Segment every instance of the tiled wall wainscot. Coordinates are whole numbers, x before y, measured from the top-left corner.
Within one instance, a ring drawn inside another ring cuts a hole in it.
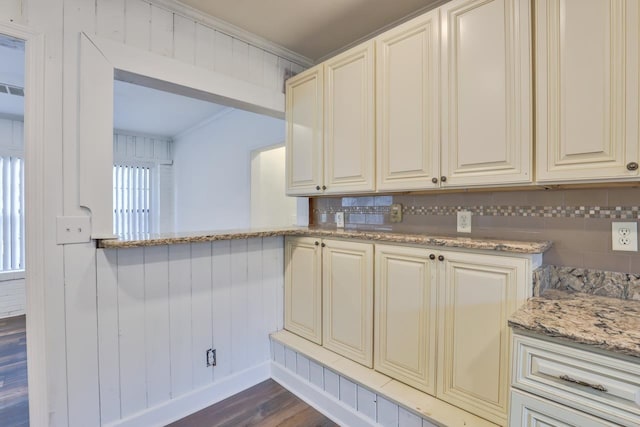
[[[437,235],[456,235],[477,238],[490,238],[534,241],[539,240],[553,240],[553,247],[544,254],[544,264],[596,269],[640,274],[640,254],[636,252],[613,252],[611,246],[611,223],[615,221],[638,222],[640,215],[640,188],[559,189],[516,191],[470,192],[411,195],[380,195],[367,197],[313,198],[311,204],[313,225],[335,227],[335,212],[345,212],[345,227],[360,229],[377,229],[396,232],[427,233]],[[472,215],[472,230],[470,234],[456,233],[456,213],[461,210],[470,211]],[[400,203],[403,207],[403,222],[391,223],[389,219],[389,208],[392,203]]]

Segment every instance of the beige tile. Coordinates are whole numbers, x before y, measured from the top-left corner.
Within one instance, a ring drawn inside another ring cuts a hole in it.
[[[608,190],[604,189],[573,189],[565,191],[565,206],[608,206]]]
[[[582,252],[571,250],[557,246],[554,241],[554,246],[543,255],[543,260],[544,264],[556,265],[559,266],[580,267],[584,267],[584,261]]]
[[[493,204],[493,198],[492,193],[474,192],[467,193],[462,193],[461,196],[462,202],[462,206],[488,206]]]
[[[627,273],[630,272],[630,266],[631,264],[629,256],[623,253],[617,252],[599,252],[585,251],[583,254],[583,261],[586,268],[596,269],[610,271],[615,271]]]
[[[587,218],[585,222],[584,239],[583,243],[585,251],[600,252],[611,252],[611,219]]]
[[[640,188],[613,188],[608,190],[608,206],[640,206]]]
[[[508,223],[510,227],[521,229],[531,229],[540,231],[545,228],[545,223],[543,217],[535,217],[515,216],[513,217],[508,217]]]
[[[525,195],[527,206],[563,206],[564,204],[565,192],[562,190],[535,190],[531,191],[526,191],[522,193]]]
[[[528,191],[520,191],[516,192],[512,191],[507,191],[503,192],[494,192],[492,195],[493,204],[500,206],[527,206],[528,204],[527,195]]]
[[[437,197],[437,206],[462,206],[464,202],[463,197],[461,193],[448,193],[446,194],[439,194]]]

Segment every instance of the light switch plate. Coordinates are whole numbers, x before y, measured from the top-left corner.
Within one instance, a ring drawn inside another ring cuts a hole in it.
[[[457,232],[462,233],[471,233],[471,216],[472,218],[471,212],[467,211],[457,211]]]
[[[389,218],[391,223],[398,223],[402,222],[402,204],[397,203],[391,205],[390,208]]]
[[[57,216],[57,244],[82,243],[90,242],[91,238],[91,228],[90,217],[86,216]]]
[[[344,212],[338,212],[335,214],[335,218],[336,226],[339,228],[344,228],[345,224],[344,223]]]

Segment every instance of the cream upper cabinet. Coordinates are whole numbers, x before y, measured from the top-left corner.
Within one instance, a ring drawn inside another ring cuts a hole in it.
[[[373,191],[375,187],[374,66],[374,43],[370,41],[349,50],[325,62],[324,135],[324,194],[332,194]]]
[[[531,182],[532,144],[531,17],[529,0],[455,0],[441,6],[441,116],[442,120],[441,161],[442,186],[500,185]]]
[[[640,8],[638,0],[537,0],[535,6],[536,38],[536,148],[537,152],[536,171],[538,181],[584,181],[637,179],[639,158],[640,89],[638,83]]]
[[[322,253],[319,239],[304,237],[285,237],[285,244],[285,318],[284,327],[288,330],[318,344],[322,344],[322,335],[321,260]]]
[[[288,80],[286,86],[286,190],[288,195],[304,195],[320,193],[323,181],[323,66],[319,65],[304,72]]]
[[[441,252],[442,260],[439,270],[439,312],[438,374],[437,397],[500,425],[506,425],[509,400],[511,335],[507,323],[508,317],[516,311],[531,294],[530,277],[527,273],[531,268],[529,259],[502,256],[456,252]]]
[[[373,351],[373,244],[364,243],[328,240],[323,240],[323,272],[322,276],[323,290],[323,346],[333,351],[368,367],[372,367]]]
[[[429,258],[429,251],[423,248],[403,247],[377,244],[375,248],[375,311],[374,368],[378,371],[430,394],[435,395],[436,341],[437,286],[436,265]]]
[[[440,158],[439,153],[440,142],[439,121],[439,10],[436,9],[384,33],[376,39],[376,67],[377,161],[377,190],[393,191],[438,188]]]

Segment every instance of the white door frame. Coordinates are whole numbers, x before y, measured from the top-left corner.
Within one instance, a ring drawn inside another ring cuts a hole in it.
[[[25,212],[26,254],[26,330],[29,408],[30,424],[36,426],[48,426],[48,391],[46,361],[45,297],[44,222],[45,218],[44,189],[44,118],[43,114],[44,90],[44,36],[21,25],[0,21],[0,34],[23,40],[25,44],[25,104],[24,127],[26,206]]]

